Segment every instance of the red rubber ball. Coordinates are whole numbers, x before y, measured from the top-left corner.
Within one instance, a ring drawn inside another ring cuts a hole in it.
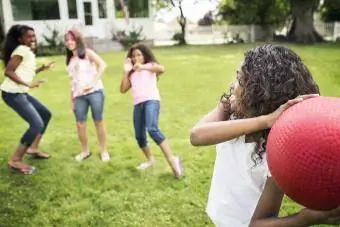
[[[332,97],[315,97],[303,101],[287,109],[277,120],[270,131],[267,142],[267,156],[268,166],[274,180],[287,196],[298,203],[308,208],[318,210],[328,210],[340,206],[340,99]]]

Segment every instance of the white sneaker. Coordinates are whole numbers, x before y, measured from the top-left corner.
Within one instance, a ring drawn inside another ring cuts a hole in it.
[[[108,162],[110,160],[110,156],[108,152],[105,152],[101,153],[101,160],[104,162]]]
[[[145,170],[150,167],[154,165],[155,161],[149,161],[141,163],[139,166],[137,166],[138,171],[139,170]]]

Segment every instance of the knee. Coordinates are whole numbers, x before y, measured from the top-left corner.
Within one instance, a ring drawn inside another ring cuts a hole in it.
[[[38,134],[42,132],[43,132],[43,131],[45,127],[44,123],[41,119],[40,121],[38,121],[30,125],[30,129],[34,134]]]
[[[157,127],[150,127],[152,128],[148,128],[148,132],[151,138],[159,145],[165,138],[162,133],[161,133]]]
[[[80,128],[81,129],[86,127],[86,125],[85,121],[78,121],[76,124],[77,128]]]

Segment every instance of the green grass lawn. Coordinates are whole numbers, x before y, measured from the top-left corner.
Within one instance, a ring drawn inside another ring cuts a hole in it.
[[[233,45],[231,46],[215,46],[158,48],[154,50],[159,60],[166,68],[166,72],[159,81],[162,100],[161,105],[160,128],[169,140],[175,153],[182,157],[185,170],[185,178],[181,181],[175,180],[158,147],[152,141],[151,146],[158,160],[155,168],[139,173],[135,168],[144,158],[138,148],[134,138],[132,120],[132,99],[130,93],[123,95],[118,92],[122,73],[122,63],[125,56],[124,52],[101,54],[108,64],[104,79],[106,91],[105,119],[107,124],[108,146],[112,158],[109,163],[101,163],[99,156],[99,151],[94,126],[90,120],[88,129],[93,157],[79,164],[74,160],[74,156],[81,151],[76,132],[75,121],[70,109],[69,100],[69,81],[66,71],[63,57],[40,58],[38,62],[45,62],[52,59],[58,61],[53,71],[40,73],[37,78],[48,78],[48,82],[38,89],[32,90],[32,94],[49,107],[53,114],[53,118],[41,145],[42,149],[49,152],[53,157],[45,161],[26,159],[29,163],[38,167],[37,175],[25,176],[13,172],[7,168],[7,159],[13,152],[21,135],[28,126],[0,100],[1,123],[0,146],[0,226],[119,226],[212,226],[205,210],[215,156],[215,146],[198,148],[192,147],[189,142],[189,132],[199,118],[215,107],[221,94],[234,79],[236,70],[242,60],[244,51],[253,46],[247,45]],[[340,46],[323,44],[311,46],[291,46],[295,51],[299,53],[308,65],[320,87],[323,95],[332,96],[340,96]],[[283,206],[282,216],[300,209],[293,203],[286,200]]]

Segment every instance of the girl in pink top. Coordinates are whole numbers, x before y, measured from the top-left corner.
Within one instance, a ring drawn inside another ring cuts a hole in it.
[[[66,54],[66,60],[67,68],[71,81],[71,108],[75,115],[76,119],[78,136],[82,146],[82,152],[76,156],[76,161],[81,161],[87,158],[91,155],[89,148],[86,127],[86,121],[89,107],[90,109],[91,107],[92,117],[94,121],[101,150],[101,158],[104,162],[109,161],[110,157],[106,147],[106,134],[103,119],[103,113],[105,96],[104,89],[101,77],[106,67],[106,63],[93,51],[86,48],[82,36],[79,32],[71,30],[67,32],[65,36],[65,45],[67,49]]]
[[[135,136],[139,146],[143,152],[147,159],[147,162],[141,163],[137,168],[141,170],[147,169],[153,165],[155,161],[154,157],[148,145],[146,134],[146,130],[150,136],[159,146],[163,152],[176,178],[179,179],[182,177],[182,168],[180,158],[172,153],[169,143],[160,131],[158,127],[158,122],[160,107],[160,96],[157,84],[157,77],[164,72],[164,67],[158,63],[155,57],[149,48],[142,44],[136,44],[128,51],[127,58],[124,67],[124,74],[121,83],[120,89],[121,93],[126,93],[131,87],[133,96],[134,106],[133,120],[135,132]]]

